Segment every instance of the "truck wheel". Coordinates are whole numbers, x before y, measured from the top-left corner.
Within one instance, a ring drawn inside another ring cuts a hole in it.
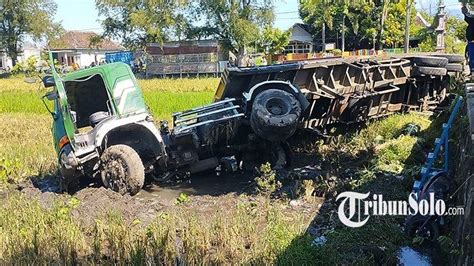
[[[135,150],[127,145],[113,145],[105,150],[101,157],[101,176],[104,186],[123,195],[127,193],[134,196],[143,187],[145,176],[143,163]]]
[[[298,100],[291,94],[285,91],[277,89],[270,89],[264,91],[257,95],[253,103],[250,120],[251,126],[255,133],[262,138],[269,141],[283,141],[293,135],[297,127],[298,121],[301,114],[301,106]]]
[[[463,63],[465,61],[465,57],[463,55],[453,54],[434,54],[430,56],[439,57],[440,57],[448,59],[448,62],[451,63]]]
[[[456,63],[451,63],[447,64],[446,68],[448,72],[462,72],[463,70],[463,65]]]
[[[417,66],[436,67],[445,67],[448,63],[448,58],[429,56],[418,56],[413,58],[413,64],[414,62]]]
[[[433,76],[444,76],[448,73],[447,72],[446,68],[436,67],[416,66],[414,66],[412,72],[412,76],[420,76],[424,75]]]

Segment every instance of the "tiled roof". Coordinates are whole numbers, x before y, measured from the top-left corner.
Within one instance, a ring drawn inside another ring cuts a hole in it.
[[[110,50],[121,50],[122,47],[109,39],[102,39],[99,43],[91,45],[91,40],[100,36],[93,32],[73,31],[68,31],[61,37],[50,45],[52,49],[87,49]]]

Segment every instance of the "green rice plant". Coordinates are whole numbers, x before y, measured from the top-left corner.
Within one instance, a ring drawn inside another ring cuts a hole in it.
[[[56,171],[56,158],[52,142],[51,131],[51,117],[48,115],[41,115],[17,113],[15,114],[0,114],[0,157],[5,162],[9,162],[7,178],[18,181],[26,177],[34,176],[38,176],[50,173]]]
[[[40,206],[38,202],[29,200],[21,196],[15,196],[15,195],[2,200],[0,207],[0,250],[0,264],[6,264],[14,263],[17,264],[47,264],[51,263],[70,264],[76,263],[79,255],[88,252],[84,236],[78,225],[74,223],[70,213],[72,207],[61,203],[57,203],[50,209],[45,209]]]
[[[146,102],[155,118],[170,120],[172,112],[182,111],[194,107],[206,104],[212,101],[213,92],[217,86],[217,79],[154,79],[152,80],[140,80],[138,81],[143,91]],[[0,113],[19,113],[48,114],[40,98],[46,93],[47,89],[38,89],[38,84],[28,84],[17,78],[15,79],[0,79]]]

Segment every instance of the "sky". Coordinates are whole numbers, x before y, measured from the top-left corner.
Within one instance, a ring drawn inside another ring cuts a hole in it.
[[[98,12],[95,8],[95,0],[56,0],[58,7],[55,19],[57,21],[62,21],[63,27],[67,30],[83,30],[99,32],[102,31],[98,16]],[[287,29],[295,23],[301,22],[298,12],[298,0],[281,0],[276,2],[276,15],[275,26],[283,30]],[[424,10],[429,13],[430,6],[433,14],[436,12],[436,6],[439,0],[417,0],[416,2],[417,8]],[[444,0],[449,13],[459,15],[460,4],[459,4],[458,0]]]
[[[102,31],[98,16],[98,12],[95,8],[95,0],[56,0],[58,7],[55,19],[57,21],[62,21],[63,27],[67,30],[83,30],[99,32]],[[277,3],[275,13],[276,11],[276,17],[275,26],[283,30],[287,29],[295,23],[301,22],[298,16],[298,0],[283,0]]]

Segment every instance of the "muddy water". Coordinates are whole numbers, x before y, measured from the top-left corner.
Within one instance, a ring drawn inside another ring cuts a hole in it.
[[[243,174],[239,172],[222,174],[218,176],[213,172],[212,171],[194,175],[187,180],[180,182],[175,182],[167,184],[153,181],[149,181],[141,191],[135,196],[137,199],[148,200],[158,200],[161,202],[170,203],[174,203],[181,193],[185,193],[188,195],[198,196],[203,195],[218,196],[230,193],[243,193],[251,187],[252,183],[252,177],[247,173]]]

